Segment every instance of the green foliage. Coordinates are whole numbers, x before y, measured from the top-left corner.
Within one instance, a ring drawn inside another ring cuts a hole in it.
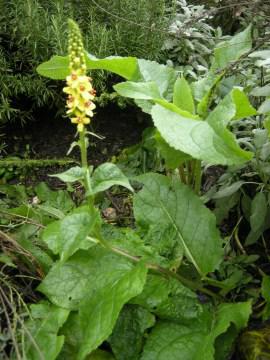
[[[69,312],[68,310],[57,307],[51,304],[45,303],[39,303],[31,306],[31,316],[32,318],[26,325],[28,329],[31,333],[34,338],[34,344],[29,343],[29,347],[26,349],[26,353],[27,359],[35,360],[38,356],[43,358],[47,360],[52,360],[56,359],[62,348],[64,341],[64,336],[57,336],[58,331],[67,319]]]
[[[175,8],[169,24],[168,33],[163,45],[164,57],[166,56],[166,61],[187,76],[195,79],[200,75],[208,71],[213,48],[219,40],[222,33],[220,28],[215,29],[209,20],[208,10],[211,14],[211,9],[207,9],[206,4],[194,5],[185,0],[178,0],[174,2]]]
[[[156,224],[160,227],[167,227],[174,230],[174,237],[181,247],[186,256],[200,274],[203,275],[215,270],[221,260],[222,252],[220,238],[215,226],[215,220],[212,214],[201,204],[199,199],[195,196],[189,188],[179,183],[171,183],[169,179],[157,174],[151,174],[138,177],[138,181],[142,182],[144,186],[142,191],[135,195],[134,202],[134,212],[135,218],[138,224],[143,227],[148,227]],[[181,197],[181,202],[176,201]]]
[[[82,157],[82,167],[77,166],[55,176],[68,184],[68,189],[73,193],[78,182],[84,189],[86,194],[74,203],[67,191],[52,192],[44,183],[35,188],[36,200],[31,202],[23,188],[4,186],[0,190],[7,198],[3,203],[4,224],[23,250],[30,252],[34,259],[30,266],[37,263],[43,275],[37,289],[47,299],[31,307],[31,317],[27,323],[32,337],[19,343],[30,359],[37,360],[44,351],[45,341],[50,347],[44,358],[75,359],[82,360],[100,358],[145,360],[156,359],[225,360],[230,357],[239,333],[247,327],[250,316],[265,319],[269,318],[269,276],[255,263],[265,255],[252,254],[244,248],[262,238],[269,225],[269,124],[266,118],[264,130],[259,126],[248,138],[240,126],[253,126],[258,114],[243,90],[227,77],[229,70],[251,51],[251,28],[249,27],[226,42],[216,46],[210,68],[203,78],[191,83],[170,67],[151,61],[128,56],[115,56],[99,59],[87,55],[87,68],[94,70],[107,70],[126,79],[114,88],[122,96],[132,98],[146,113],[151,114],[155,128],[146,131],[142,143],[150,158],[158,161],[150,167],[167,174],[149,173],[132,177],[132,188],[126,175],[148,169],[140,164],[142,153],[138,147],[129,150],[138,163],[137,169],[126,169],[123,165],[124,172],[114,164],[104,163],[95,169],[87,164],[87,132],[81,132],[79,140],[72,145],[79,145]],[[114,186],[120,186],[131,192],[124,200],[133,208],[132,228],[120,228],[102,219],[102,194]],[[247,358],[259,351],[265,352],[267,331],[261,332],[243,331],[240,342],[240,349]],[[55,56],[38,67],[39,74],[62,80],[68,72],[68,62],[66,56]],[[200,198],[202,174],[202,165],[229,165],[218,183]],[[233,207],[237,207],[236,216],[228,235],[223,239],[216,224],[224,219]],[[239,237],[239,227],[243,218],[250,226],[243,246]],[[251,181],[237,175],[251,168]],[[15,226],[17,217],[25,219],[25,223]],[[213,211],[205,205],[209,200]],[[248,341],[248,352],[243,348]]]
[[[206,310],[202,313],[201,317],[186,326],[171,322],[162,321],[157,324],[150,335],[146,343],[142,357],[142,360],[147,360],[167,358],[172,360],[177,358],[181,354],[182,358],[188,360],[203,359],[207,360],[216,359],[215,354],[220,350],[214,348],[215,342],[219,336],[226,333],[231,323],[235,326],[238,332],[246,324],[251,310],[250,303],[240,303],[236,304],[221,304],[215,311],[215,316]],[[223,359],[225,354],[220,354],[221,356],[217,359]]]
[[[165,5],[165,0],[151,1],[118,0],[113,2],[106,0],[90,3],[86,0],[78,2],[71,1],[31,0],[26,1],[18,0],[19,1],[0,2],[1,37],[0,56],[1,71],[0,80],[2,90],[0,100],[0,123],[15,120],[27,121],[34,118],[36,111],[42,109],[56,109],[60,114],[64,109],[63,97],[61,95],[61,85],[49,82],[37,75],[35,69],[40,62],[44,61],[54,54],[64,55],[66,53],[67,37],[66,19],[70,17],[75,18],[79,23],[84,31],[86,47],[96,56],[103,57],[117,54],[124,56],[134,55],[140,57],[151,59],[159,59],[168,20],[164,17]],[[99,72],[95,77],[95,85],[99,94],[110,91],[110,78],[103,72]],[[145,27],[150,29],[145,37]]]

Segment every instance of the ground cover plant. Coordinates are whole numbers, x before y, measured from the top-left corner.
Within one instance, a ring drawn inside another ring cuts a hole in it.
[[[150,61],[129,57],[113,57],[98,59],[85,52],[78,26],[70,19],[68,57],[56,56],[38,67],[39,74],[54,79],[68,81],[64,91],[67,95],[67,115],[76,126],[78,139],[70,146],[80,148],[81,164],[54,176],[68,184],[66,190],[52,191],[43,182],[28,194],[23,187],[2,186],[0,190],[7,198],[1,205],[2,223],[9,231],[1,235],[9,245],[7,236],[16,241],[17,253],[15,260],[8,248],[3,247],[2,263],[10,270],[19,257],[35,275],[32,280],[38,284],[35,301],[25,315],[26,321],[15,330],[17,337],[14,348],[9,354],[9,358],[36,359],[207,359],[229,359],[239,343],[238,356],[247,359],[269,357],[268,328],[245,330],[250,319],[269,320],[269,269],[258,265],[257,260],[268,261],[267,230],[268,220],[268,178],[264,165],[268,164],[269,148],[267,111],[255,110],[243,89],[233,82],[224,90],[230,68],[252,50],[251,26],[215,48],[211,67],[204,77],[190,83],[172,68]],[[107,70],[127,80],[113,87],[121,96],[131,98],[152,117],[154,126],[150,133],[153,146],[159,153],[162,163],[159,173],[150,172],[128,178],[114,163],[105,163],[94,169],[87,161],[86,150],[94,133],[87,130],[95,108],[95,92],[87,73],[89,69]],[[120,186],[128,191],[133,200],[134,223],[127,227],[116,226],[102,219],[99,208],[102,203],[102,194],[113,186]],[[202,194],[203,169],[210,166],[223,166],[223,175],[218,184]],[[244,234],[248,246],[257,242],[265,246],[263,255],[254,251],[252,247],[243,247],[238,233],[243,217],[250,223],[250,234]],[[228,232],[219,230],[217,226],[236,205],[241,209],[231,214],[236,218]],[[260,124],[251,140],[241,134],[243,124],[251,126],[260,115]],[[260,176],[256,181],[234,180],[245,166],[253,169],[253,176]],[[1,292],[1,307],[5,310],[9,303]],[[251,199],[247,199],[246,193],[250,185],[255,185]],[[73,190],[79,185],[84,191],[77,197]],[[239,126],[239,131],[231,132],[232,125]]]

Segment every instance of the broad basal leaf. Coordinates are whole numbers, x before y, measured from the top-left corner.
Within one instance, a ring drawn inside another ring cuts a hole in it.
[[[79,313],[80,324],[83,330],[84,338],[77,357],[75,358],[78,360],[83,360],[85,356],[95,349],[111,334],[119,314],[124,304],[132,298],[140,293],[143,289],[146,278],[147,270],[143,263],[141,263],[129,271],[117,281],[109,284],[101,289],[97,290],[89,300],[80,308]]]
[[[123,186],[133,192],[133,189],[130,184],[128,179],[116,165],[112,163],[105,163],[101,165],[94,171],[92,178],[92,187],[93,194],[104,191],[115,185]]]
[[[64,341],[64,336],[57,336],[58,332],[66,320],[70,311],[45,302],[31,306],[31,313],[32,319],[28,321],[25,325],[32,337],[32,342],[27,335],[26,337],[27,341],[26,348],[26,356],[27,360],[38,360],[42,359],[47,360],[52,360],[56,359],[62,348]]]
[[[58,221],[49,224],[43,232],[42,239],[46,242],[48,246],[55,254],[59,254],[62,261],[65,261],[79,249],[87,249],[93,244],[88,240],[86,238],[100,222],[100,217],[98,212],[95,208],[90,210],[88,206],[84,206],[78,208],[70,214]]]
[[[251,310],[251,305],[249,301],[245,303],[229,304],[220,304],[218,308],[211,311],[206,311],[197,321],[193,320],[187,325],[182,325],[172,322],[161,322],[155,326],[146,343],[141,360],[164,360],[162,359],[173,360],[177,359],[186,360],[208,360],[221,359],[221,357],[215,359],[215,341],[220,335],[226,333],[231,324],[236,328],[236,335],[242,328],[246,326]]]
[[[156,104],[152,109],[152,115],[154,123],[161,135],[168,144],[174,148],[190,155],[194,158],[203,160],[210,164],[219,164],[228,165],[239,164],[251,159],[252,155],[251,153],[243,150],[238,146],[232,134],[225,130],[224,126],[220,123],[220,119],[216,119],[217,125],[221,128],[218,134],[214,128],[204,121],[190,119],[166,109]]]
[[[165,278],[158,275],[149,274],[147,278],[146,284],[141,294],[131,300],[132,303],[140,305],[155,314],[161,319],[169,320],[183,324],[188,324],[192,319],[196,319],[202,314],[202,306],[199,302],[196,294],[188,288],[181,284],[178,280],[171,278]]]
[[[112,334],[108,340],[117,360],[139,360],[141,351],[143,346],[143,338],[145,330],[151,327],[155,324],[155,317],[150,312],[139,306],[127,305],[122,310],[115,326]]]
[[[56,262],[38,288],[38,290],[45,294],[54,304],[70,309],[78,309],[82,301],[92,297],[92,295],[102,288],[108,287],[116,282],[135,266],[130,261],[123,257],[115,254],[98,245],[91,248],[87,251],[79,251],[70,258],[64,263]]]
[[[190,188],[180,183],[174,183],[168,178],[164,176],[156,174],[149,174],[138,177],[138,180],[144,184],[143,190],[136,194],[134,198],[134,212],[137,224],[147,228],[152,225],[157,224],[161,226],[169,226],[176,231],[176,239],[182,247],[186,256],[196,268],[198,272],[202,275],[212,271],[217,267],[222,257],[221,239],[216,228],[215,217],[202,203],[198,197],[194,194]]]

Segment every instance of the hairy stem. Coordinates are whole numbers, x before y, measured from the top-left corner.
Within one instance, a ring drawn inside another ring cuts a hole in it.
[[[86,142],[85,129],[82,129],[84,130],[80,132],[80,141],[79,141],[81,153],[81,161],[82,167],[85,171],[84,182],[86,192],[86,196],[88,200],[90,206],[94,206],[94,197],[92,193],[92,189],[91,182],[90,173],[87,160],[87,149]]]

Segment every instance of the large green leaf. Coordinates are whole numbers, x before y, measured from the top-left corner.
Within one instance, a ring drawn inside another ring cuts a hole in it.
[[[202,306],[199,302],[196,294],[192,291],[183,285],[178,280],[171,278],[165,278],[158,275],[148,274],[146,285],[141,294],[131,300],[132,303],[140,305],[158,316],[160,319],[169,320],[183,324],[187,324],[193,319],[197,319],[202,312]]]
[[[218,232],[216,228],[215,217],[202,203],[200,199],[194,194],[190,188],[178,182],[173,183],[170,179],[164,176],[156,174],[149,174],[138,177],[138,181],[142,182],[144,185],[143,189],[134,196],[134,212],[137,224],[147,228],[152,225],[159,224],[159,226],[169,226],[175,230],[175,235],[177,240],[182,247],[186,256],[195,267],[200,274],[203,275],[214,270],[218,265],[221,260],[223,251],[221,245],[221,240]]]
[[[162,266],[168,268],[170,267],[169,259],[165,256],[160,256],[156,248],[155,248],[150,245],[146,245],[144,241],[134,230],[130,228],[118,227],[108,224],[104,224],[101,229],[101,233],[104,240],[106,240],[115,247],[135,256],[140,257],[144,261],[154,263]]]
[[[238,60],[241,56],[248,52],[252,48],[251,25],[243,31],[234,36],[228,41],[221,42],[214,50],[214,61],[211,68],[214,71],[218,69],[220,70],[226,67],[230,62]]]
[[[177,78],[177,72],[173,68],[160,64],[156,62],[142,59],[138,59],[138,63],[139,69],[141,76],[141,80],[140,78],[136,79],[139,81],[144,80],[145,82],[149,82],[153,81],[157,84],[159,91],[162,97],[171,102],[173,95],[174,84]]]
[[[88,55],[86,61],[87,68],[91,70],[97,69],[101,69],[109,71],[121,76],[128,80],[136,79],[138,76],[138,65],[137,58],[133,57],[125,57],[113,56],[107,57],[103,59],[99,59],[89,54]]]
[[[90,210],[88,206],[82,206],[73,211],[73,212],[62,219],[48,225],[43,232],[42,238],[47,244],[50,249],[56,254],[60,254],[61,261],[65,261],[79,249],[87,249],[93,244],[87,240],[87,235],[90,235],[93,230],[100,222],[99,212],[95,209]]]
[[[190,119],[164,108],[159,105],[155,105],[152,109],[152,115],[154,123],[164,140],[172,147],[190,155],[194,158],[203,160],[211,164],[220,164],[227,165],[240,164],[251,159],[252,155],[251,153],[243,150],[238,146],[232,134],[226,130],[218,117],[216,120],[216,125],[214,130],[214,125],[210,126],[208,122],[204,121]],[[219,133],[215,132],[216,128],[219,128]],[[229,110],[231,115],[235,113],[231,110]]]
[[[151,102],[147,102],[149,109],[150,110],[153,104],[153,102],[159,104],[164,107],[179,114],[188,118],[194,119],[198,119],[198,116],[192,114],[187,111],[180,108],[175,104],[168,101],[160,95],[160,90],[157,85],[157,83],[153,81],[145,82],[137,82],[127,81],[114,85],[114,89],[122,96],[132,98],[138,100],[152,100]]]
[[[249,301],[245,303],[229,304],[220,304],[218,308],[211,311],[206,311],[197,321],[193,320],[187,325],[182,325],[172,322],[161,322],[155,326],[147,341],[141,360],[164,360],[162,359],[173,360],[177,359],[186,360],[215,360],[215,341],[220,335],[226,333],[231,324],[237,329],[236,334],[246,325],[251,311],[251,305]]]
[[[189,112],[193,114],[195,111],[195,107],[193,97],[190,86],[183,76],[182,77],[177,79],[174,85],[173,103],[180,108]]]
[[[116,165],[112,163],[105,163],[101,165],[94,171],[92,178],[92,190],[94,194],[104,191],[115,185],[123,186],[133,192],[133,189],[130,184],[128,179]]]
[[[64,336],[57,336],[58,332],[68,317],[69,311],[65,309],[44,302],[35,305],[31,305],[31,315],[32,319],[25,324],[33,339],[27,338],[26,351],[26,356],[27,360],[52,360],[56,359],[64,343]]]
[[[156,82],[152,81],[144,82],[136,82],[128,81],[115,85],[114,88],[121,96],[129,97],[130,98],[142,100],[148,100],[157,99],[161,98],[160,92]]]
[[[122,277],[133,268],[133,264],[125,258],[104,249],[98,244],[87,251],[81,250],[76,253],[64,263],[56,262],[38,288],[44,294],[55,304],[62,307],[76,310],[80,306],[81,302],[91,297],[95,292],[112,284]]]
[[[70,74],[68,57],[59,56],[55,55],[57,56],[54,56],[49,60],[39,65],[36,70],[40,75],[56,80],[63,80]]]
[[[143,337],[146,329],[152,327],[155,323],[155,317],[148,311],[141,307],[137,306],[127,305],[122,310],[115,326],[112,334],[109,339],[109,342],[117,360],[138,360],[143,346]]]
[[[147,274],[147,270],[143,263],[141,263],[129,271],[122,277],[118,281],[112,282],[105,287],[98,289],[93,295],[79,310],[79,314],[80,324],[83,330],[83,341],[76,359],[79,360],[83,360],[85,356],[95,349],[111,334],[119,314],[124,304],[130,300],[133,297],[139,294],[143,289]]]
[[[87,68],[91,70],[97,69],[101,69],[110,71],[119,75],[127,79],[127,80],[131,80],[138,77],[138,68],[137,59],[134,57],[121,57],[113,56],[102,59],[96,58],[88,54],[86,60]],[[51,78],[57,80],[63,80],[70,74],[68,57],[58,56],[53,56],[50,60],[41,64],[37,67],[37,71],[40,75]]]

